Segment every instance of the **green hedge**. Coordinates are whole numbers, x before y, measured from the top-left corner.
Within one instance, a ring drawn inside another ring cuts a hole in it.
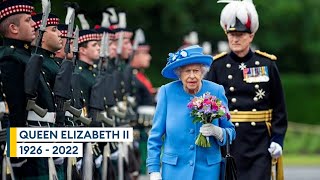
[[[289,121],[310,124],[320,124],[320,120],[317,113],[320,112],[320,74],[300,75],[296,75],[298,74],[292,75],[287,74],[281,76],[285,92],[287,108],[288,112],[288,117]]]

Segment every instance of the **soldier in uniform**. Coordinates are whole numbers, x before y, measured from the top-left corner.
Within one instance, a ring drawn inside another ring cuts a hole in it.
[[[98,33],[93,30],[81,30],[79,33],[79,51],[77,63],[75,69],[75,76],[79,76],[78,82],[73,82],[74,89],[74,93],[80,94],[80,97],[76,96],[75,103],[81,107],[76,107],[83,109],[83,115],[86,116],[88,115],[88,106],[91,88],[94,85],[96,76],[97,76],[97,72],[94,67],[94,63],[99,59],[99,53],[100,47],[98,42],[99,40]],[[82,89],[77,89],[78,86]],[[79,86],[75,85],[79,83]]]
[[[54,114],[53,122],[47,118],[51,117],[50,116],[42,118],[37,117],[36,113],[32,113],[32,116],[28,116],[28,120],[29,125],[34,126],[54,126],[54,125],[58,126],[62,126],[65,122],[60,122],[56,119],[57,105],[54,95],[53,91],[55,83],[56,77],[60,69],[60,65],[54,60],[55,52],[59,50],[64,46],[62,44],[61,33],[56,26],[59,24],[59,18],[53,14],[49,14],[48,19],[46,26],[45,32],[43,35],[41,42],[41,47],[33,47],[33,53],[39,54],[43,56],[43,63],[41,69],[42,76],[46,84],[44,85],[49,89],[50,95],[43,96],[44,98],[43,100],[49,103],[48,110],[48,114]],[[60,157],[61,158],[54,158],[54,164],[56,165],[57,175],[59,179],[64,179],[64,170],[63,166],[64,158]],[[37,35],[39,32],[38,30],[40,27],[42,17],[42,13],[32,16],[32,18],[36,23],[35,27]],[[41,159],[46,163],[47,162],[45,158],[40,158],[34,162],[41,162]],[[40,121],[35,121],[35,119],[43,119]],[[34,42],[31,44],[35,44],[35,40]]]
[[[287,115],[284,96],[278,69],[275,62],[277,58],[273,55],[268,54],[260,51],[251,52],[250,45],[254,37],[259,25],[257,12],[253,3],[244,1],[233,1],[224,7],[221,13],[220,23],[227,36],[231,52],[218,54],[214,57],[214,61],[208,74],[207,79],[217,83],[223,85],[228,99],[232,122],[235,124],[237,137],[231,147],[231,153],[235,158],[238,169],[238,180],[270,180],[272,163],[277,162],[280,169],[283,143],[287,127]],[[279,168],[277,172],[278,179],[284,179]]]
[[[134,92],[134,96],[136,99],[137,108],[136,109],[138,113],[138,120],[134,128],[135,128],[134,133],[136,140],[134,144],[134,150],[140,166],[140,170],[142,174],[146,174],[146,168],[147,144],[148,135],[149,128],[152,124],[151,123],[155,109],[155,105],[154,96],[156,92],[147,76],[144,74],[145,69],[149,68],[151,59],[150,50],[150,45],[145,42],[141,41],[138,45],[137,49],[134,51],[132,59],[130,62],[131,69],[133,76],[132,81]]]
[[[51,89],[53,89],[55,81],[55,78],[59,70],[59,64],[54,60],[55,54],[56,51],[60,50],[63,46],[63,42],[61,37],[61,33],[57,26],[59,23],[59,18],[55,15],[50,13],[48,19],[46,28],[42,38],[41,47],[33,47],[33,51],[37,50],[36,54],[37,53],[43,55],[44,59],[42,68],[43,70],[42,72],[45,78],[46,82],[48,82]],[[36,23],[35,29],[38,30],[40,26],[42,17],[42,13],[32,16],[32,18]],[[38,33],[38,31],[35,32]]]
[[[144,42],[139,44],[137,50],[134,52],[132,60],[131,59],[130,65],[133,69],[133,74],[134,74],[137,81],[136,82],[136,87],[135,85],[136,91],[136,96],[137,100],[136,101],[138,105],[154,105],[154,99],[153,95],[157,92],[156,91],[153,87],[150,81],[144,73],[145,69],[149,68],[151,59],[152,58],[150,54],[150,46],[146,43]]]
[[[64,24],[58,24],[57,28],[59,28],[57,29],[61,32],[62,44],[62,48],[56,51],[55,53],[55,57],[54,59],[56,63],[60,66],[62,62],[65,57],[69,60],[71,60],[73,58],[73,54],[71,50],[70,53],[66,54],[64,50],[65,48],[67,37],[68,25]]]
[[[35,39],[34,22],[31,18],[31,13],[34,8],[29,2],[20,0],[13,0],[9,1],[0,2],[0,34],[3,38],[3,42],[0,48],[0,94],[1,112],[2,116],[1,123],[2,128],[13,127],[26,127],[26,97],[24,91],[24,74],[25,66],[31,54],[30,48],[30,44],[33,39]],[[11,162],[16,176],[17,178],[18,172],[23,178],[22,166],[24,166],[27,160],[24,158],[11,158]],[[1,142],[0,156],[3,156],[5,144],[5,137],[3,142]],[[3,171],[0,172],[7,172]]]

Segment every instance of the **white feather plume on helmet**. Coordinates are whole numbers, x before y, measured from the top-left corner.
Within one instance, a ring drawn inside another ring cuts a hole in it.
[[[232,29],[236,30],[237,31],[235,27],[238,19],[243,26],[245,26],[251,33],[255,33],[258,30],[259,26],[259,21],[257,12],[254,5],[251,0],[245,0],[243,1],[230,1],[224,8],[221,13],[220,20],[220,24],[223,29],[227,32]]]

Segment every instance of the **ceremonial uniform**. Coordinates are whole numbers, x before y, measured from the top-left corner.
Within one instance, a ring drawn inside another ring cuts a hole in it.
[[[2,128],[11,127],[24,127],[26,124],[26,119],[27,115],[26,110],[26,97],[24,91],[24,71],[26,63],[30,57],[30,43],[18,40],[4,38],[2,47],[0,47],[0,65],[1,75],[0,73],[1,81],[1,85],[2,103],[7,104],[8,109],[5,109],[3,113],[9,113],[8,115],[4,114],[3,118],[1,121]],[[1,158],[4,152],[6,137],[4,137],[4,141],[1,144]],[[12,163],[25,161],[25,158],[11,159]],[[7,126],[4,124],[7,120]],[[1,162],[1,168],[2,166],[2,160]],[[21,168],[15,168],[20,169]]]
[[[40,48],[38,48],[38,52],[36,53],[43,55],[43,61],[42,70],[42,74],[44,75],[46,82],[48,82],[51,89],[51,91],[54,87],[55,82],[55,78],[57,74],[59,71],[59,64],[55,61],[54,56],[54,52],[51,52],[47,50]]]
[[[74,76],[75,74],[80,78],[76,80],[80,81],[78,82],[73,82],[75,83],[79,83],[79,87],[82,89],[74,89],[74,91],[78,91],[77,94],[79,93],[80,95],[81,96],[74,101],[76,101],[75,105],[76,104],[80,105],[80,108],[86,108],[84,109],[88,110],[88,102],[90,102],[90,99],[91,89],[95,82],[95,78],[97,75],[96,71],[94,69],[93,65],[90,65],[80,60],[78,60],[74,71]]]
[[[154,98],[155,90],[154,90],[150,81],[147,77],[142,70],[134,69],[133,72],[135,75],[136,92],[137,104],[142,105],[154,105],[155,103]]]
[[[220,25],[226,33],[231,53],[222,53],[214,57],[214,61],[208,74],[207,79],[224,86],[229,104],[229,109],[231,113],[231,119],[236,128],[237,137],[231,147],[231,153],[234,157],[238,168],[238,180],[271,180],[271,161],[278,162],[277,167],[277,172],[272,173],[277,175],[278,180],[283,179],[282,164],[282,158],[281,158],[283,143],[287,127],[287,115],[284,95],[278,70],[276,63],[276,57],[267,53],[259,51],[251,52],[250,45],[258,29],[259,25],[258,15],[253,2],[233,1],[226,5],[221,13]]]
[[[278,70],[275,64],[276,57],[259,51],[254,52],[250,51],[245,57],[241,58],[231,52],[230,54],[224,53],[216,56],[214,61],[208,74],[208,79],[224,86],[228,100],[232,120],[236,127],[237,137],[231,147],[231,154],[236,158],[236,162],[238,162],[239,176],[242,179],[269,179],[264,176],[260,177],[259,174],[271,174],[271,164],[265,162],[271,162],[271,157],[267,149],[272,141],[283,145],[284,135],[286,131],[287,124],[286,117],[286,110],[284,107],[285,101]],[[250,161],[247,159],[255,159],[255,162]]]
[[[9,113],[10,125],[12,127],[24,127],[26,124],[26,119],[27,115],[26,112],[26,97],[24,91],[24,72],[25,66],[30,57],[31,53],[30,47],[30,43],[18,40],[4,38],[3,45],[0,49],[0,63],[1,73],[2,93],[4,93],[8,106],[10,114]]]

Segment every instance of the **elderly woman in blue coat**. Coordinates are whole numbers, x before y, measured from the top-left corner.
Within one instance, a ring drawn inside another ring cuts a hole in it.
[[[230,142],[235,138],[235,130],[231,121],[225,117],[213,121],[211,124],[193,123],[187,104],[194,96],[198,97],[208,92],[221,100],[226,108],[228,107],[227,100],[223,86],[202,79],[208,71],[213,59],[212,56],[204,55],[200,46],[195,45],[183,49],[173,54],[169,54],[168,62],[162,71],[162,75],[167,78],[179,80],[163,85],[160,89],[158,95],[158,101],[152,127],[148,141],[148,150],[147,165],[151,180],[170,180],[174,179],[193,180],[215,180],[219,179],[221,157],[220,146],[225,145],[227,134]],[[209,139],[211,147],[201,147],[196,145],[195,140],[200,132]]]

